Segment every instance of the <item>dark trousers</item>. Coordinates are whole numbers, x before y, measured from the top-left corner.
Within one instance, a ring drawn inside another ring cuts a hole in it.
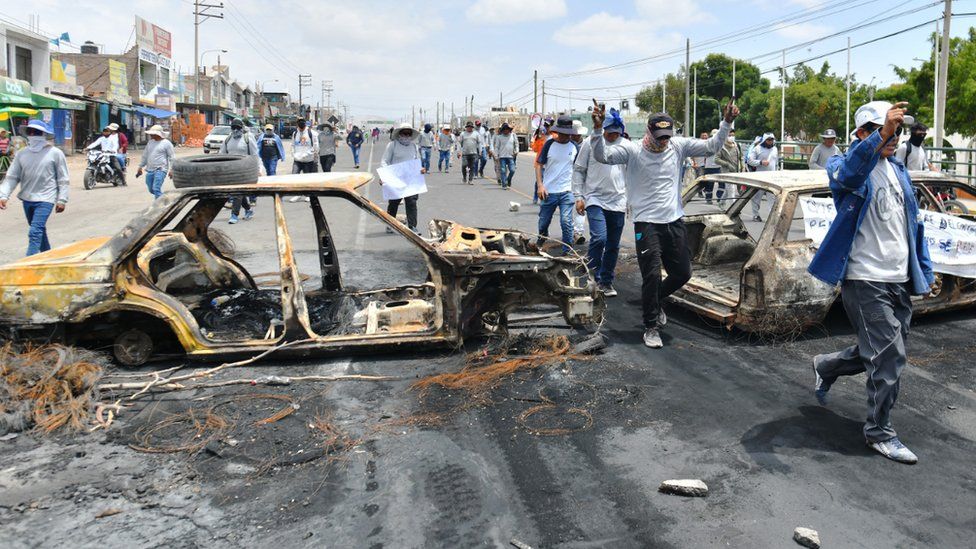
[[[413,195],[402,199],[405,203],[405,207],[408,227],[412,230],[417,231],[417,207],[418,195]],[[401,199],[396,199],[388,201],[387,213],[396,218]]]
[[[315,165],[314,161],[304,162],[294,161],[294,173],[315,173]]]
[[[691,261],[686,239],[685,224],[680,219],[670,223],[662,224],[639,222],[634,224],[638,262],[642,277],[642,304],[644,325],[648,328],[656,328],[661,308],[661,301],[682,287],[691,277]],[[667,277],[662,281],[661,272],[662,264],[667,272]]]
[[[478,166],[479,158],[477,154],[463,154],[462,169],[462,180],[470,182],[473,181],[474,177],[478,170]]]
[[[251,211],[251,203],[249,197],[235,196],[232,200],[232,213],[235,217],[239,215],[242,204],[246,211]]]
[[[846,280],[842,284],[842,301],[849,320],[857,332],[857,343],[840,351],[814,357],[814,364],[821,377],[829,381],[841,376],[856,375],[866,371],[866,388],[868,399],[868,414],[863,430],[867,442],[881,442],[898,436],[890,423],[890,414],[898,395],[901,374],[907,362],[905,347],[912,313],[910,293],[907,284]]]
[[[335,163],[336,158],[335,154],[328,154],[320,156],[320,161],[322,169],[322,172],[331,172],[332,168]]]

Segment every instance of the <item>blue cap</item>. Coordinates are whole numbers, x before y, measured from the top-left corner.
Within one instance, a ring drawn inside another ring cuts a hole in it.
[[[53,135],[54,133],[53,129],[46,123],[42,120],[38,119],[34,119],[29,121],[27,128],[35,129],[43,132],[49,134]]]

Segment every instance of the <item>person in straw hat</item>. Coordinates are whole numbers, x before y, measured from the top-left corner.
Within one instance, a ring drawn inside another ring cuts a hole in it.
[[[402,123],[395,129],[394,138],[387,146],[381,162],[381,167],[387,166],[421,158],[419,148],[416,142],[419,134],[409,123]],[[418,194],[397,199],[388,200],[387,214],[396,217],[401,201],[405,202],[407,224],[410,230],[418,234],[417,225],[417,208]],[[421,168],[421,174],[426,173],[426,169]],[[392,230],[387,228],[388,232]]]
[[[169,174],[175,155],[172,143],[165,137],[163,128],[159,124],[151,126],[145,133],[150,138],[143,152],[136,176],[140,177],[145,170],[146,176],[146,183],[149,193],[158,199],[162,193],[162,188],[165,178]]]

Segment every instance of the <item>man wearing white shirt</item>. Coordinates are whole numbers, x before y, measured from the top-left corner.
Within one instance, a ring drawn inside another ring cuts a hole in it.
[[[118,135],[113,132],[110,126],[106,126],[102,131],[101,136],[84,149],[87,150],[98,148],[104,153],[110,155],[110,161],[113,168],[122,174],[122,167],[118,157],[119,147]],[[123,185],[125,184],[123,178]]]

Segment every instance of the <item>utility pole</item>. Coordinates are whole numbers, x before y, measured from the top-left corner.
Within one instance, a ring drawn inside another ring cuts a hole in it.
[[[503,96],[502,92],[499,92],[499,108],[500,110],[503,109]]]
[[[194,83],[193,102],[198,103],[199,75],[199,25],[203,22],[210,18],[223,19],[223,13],[211,13],[207,10],[214,9],[223,9],[223,3],[217,4],[208,4],[202,3],[198,0],[194,0]]]
[[[940,39],[939,22],[935,21],[935,31],[933,43],[934,47],[933,60],[934,58],[934,73],[933,90],[937,90],[937,85],[936,81],[940,72]],[[938,127],[938,122],[939,118],[938,113],[938,95],[934,93],[933,104],[933,127]]]
[[[735,98],[736,96],[736,60],[737,59],[733,58],[732,63],[732,97]]]
[[[471,116],[474,117],[475,115],[474,111],[475,107],[474,106],[475,97],[473,94],[471,97]]]
[[[545,90],[545,82],[543,79],[542,86],[542,110],[543,114],[544,114],[546,110],[545,101],[546,97]]]
[[[299,110],[300,112],[299,116],[304,116],[303,95],[303,88],[311,86],[311,75],[306,75],[298,74],[299,84]]]
[[[781,94],[781,128],[780,137],[781,143],[785,143],[785,106],[786,104],[785,99],[786,87],[785,56],[785,48],[782,53],[781,78],[782,93]],[[783,154],[781,145],[780,149],[779,160],[780,165],[778,169],[783,169],[784,154]]]
[[[662,81],[662,108],[661,112],[667,112],[666,105],[666,75]]]
[[[944,18],[940,48],[940,60],[938,78],[938,84],[936,88],[936,93],[938,104],[936,111],[936,123],[934,144],[935,148],[942,148],[944,141],[945,111],[946,103],[949,51],[951,47],[950,34],[951,12],[952,0],[945,0]],[[940,161],[943,155],[941,151],[937,151],[937,157]]]
[[[685,101],[684,124],[683,131],[685,136],[688,137],[688,130],[690,123],[690,69],[691,71],[690,62],[690,39],[686,39],[685,87]]]
[[[693,137],[698,135],[697,130],[697,103],[698,99],[697,94],[697,67],[695,67],[693,72],[694,76],[694,99],[692,129],[691,135],[688,137]]]
[[[451,119],[450,123],[453,130],[453,128],[455,121],[455,112],[454,103],[452,100],[451,105]]]
[[[411,111],[411,127],[416,127],[416,119],[415,106],[412,106]]]
[[[850,70],[851,58],[851,42],[850,37],[847,37],[847,65],[846,88],[846,103],[845,118],[846,122],[845,127],[845,139],[848,144],[850,144],[850,126],[851,106],[850,102],[851,98],[851,74]]]
[[[533,82],[534,88],[534,102],[533,109],[534,113],[538,113],[538,71],[534,70]]]
[[[331,113],[331,96],[333,89],[333,81],[329,80],[322,80],[322,104],[325,111]]]

